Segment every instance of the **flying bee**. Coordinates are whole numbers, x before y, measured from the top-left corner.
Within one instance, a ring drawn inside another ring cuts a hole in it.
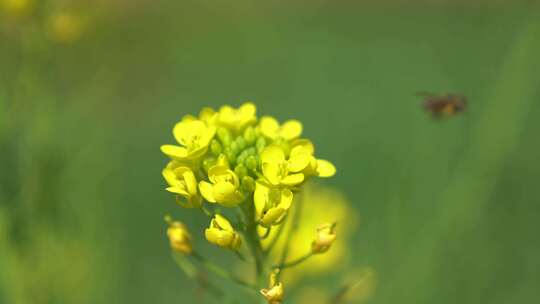
[[[448,117],[453,116],[465,111],[467,106],[467,100],[465,96],[461,94],[451,94],[441,95],[430,93],[424,92],[420,92],[416,95],[424,97],[423,108],[428,112],[435,118]]]

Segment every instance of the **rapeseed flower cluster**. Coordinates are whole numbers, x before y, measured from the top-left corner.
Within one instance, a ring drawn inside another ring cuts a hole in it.
[[[261,288],[263,279],[270,270],[273,284],[260,290],[269,303],[280,303],[283,296],[283,285],[276,281],[279,270],[303,262],[299,261],[289,264],[284,261],[266,271],[268,251],[262,244],[265,237],[259,233],[261,229],[266,230],[266,238],[273,227],[283,225],[291,208],[295,205],[295,197],[300,194],[304,184],[312,177],[331,177],[337,172],[332,162],[316,157],[314,144],[308,139],[302,137],[303,125],[297,119],[280,122],[272,116],[257,117],[256,108],[252,102],[246,102],[238,108],[224,106],[217,110],[205,107],[197,116],[187,115],[173,126],[172,135],[177,143],[161,145],[161,151],[170,159],[161,173],[167,184],[166,190],[175,196],[178,204],[184,208],[199,209],[210,217],[209,225],[204,231],[204,236],[210,243],[235,252],[241,257],[240,251],[245,243],[256,265],[258,283],[257,287]],[[191,235],[183,225],[170,221],[168,234],[172,250],[199,259],[203,259],[191,246]],[[326,224],[318,229],[312,244],[312,250],[305,259],[316,253],[324,253],[330,248],[336,236],[332,225]],[[211,269],[216,269],[217,265],[212,265]],[[224,271],[217,271],[223,276]]]

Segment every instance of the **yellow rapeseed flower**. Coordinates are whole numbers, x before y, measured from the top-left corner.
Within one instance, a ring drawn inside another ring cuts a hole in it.
[[[7,15],[15,17],[23,16],[26,15],[31,12],[32,9],[34,5],[34,1],[32,0],[0,0],[0,11],[4,11]]]
[[[79,39],[83,31],[84,19],[80,16],[72,13],[66,12],[62,12],[54,14],[50,17],[49,24],[49,35],[52,40],[56,42],[63,43],[71,43]]]
[[[261,133],[265,136],[273,140],[280,138],[287,140],[293,140],[297,138],[302,134],[303,127],[300,121],[294,120],[289,120],[280,125],[278,121],[274,117],[266,116],[261,118],[259,126]]]
[[[242,242],[240,237],[234,230],[234,229],[228,220],[224,217],[222,215],[216,214],[214,218],[211,220],[210,227],[205,230],[205,237],[209,242],[218,246],[235,250],[239,248]]]
[[[209,145],[215,134],[216,130],[215,126],[208,125],[204,121],[198,120],[185,119],[175,125],[173,129],[173,134],[175,138],[182,146],[172,145],[162,145],[161,150],[162,152],[173,159],[183,162],[196,160],[201,158],[207,151]]]
[[[238,132],[242,130],[249,125],[253,124],[257,121],[256,114],[256,108],[254,104],[250,102],[246,102],[237,109],[227,105],[221,107],[217,115],[217,120],[220,125],[226,127],[230,129]]]
[[[281,282],[277,282],[277,275],[279,272],[279,270],[275,270],[270,274],[269,283],[269,288],[265,288],[260,290],[260,293],[265,297],[269,304],[278,304],[282,303],[284,295],[284,288],[282,283]]]
[[[188,230],[186,226],[182,223],[178,221],[171,221],[169,217],[165,219],[169,222],[169,226],[167,230],[167,235],[172,249],[177,252],[188,255],[192,253],[191,235]]]
[[[272,225],[280,223],[286,214],[292,203],[293,199],[293,193],[288,189],[281,189],[273,187],[269,187],[257,181],[254,196],[254,200],[256,215],[260,225],[265,227],[269,227]]]
[[[308,154],[297,154],[293,155],[288,159],[286,159],[285,153],[281,147],[276,145],[265,147],[261,154],[262,172],[266,180],[273,186],[283,185],[288,186],[293,186],[302,183],[304,180],[304,174],[300,172],[307,167],[310,159]]]
[[[179,202],[183,207],[192,208],[200,208],[202,204],[202,199],[198,192],[196,179],[194,174],[190,168],[183,166],[177,166],[177,162],[171,161],[167,167],[162,171],[162,175],[169,185],[170,186],[165,190],[176,194],[185,198],[187,202]]]
[[[315,158],[314,153],[314,146],[309,140],[305,139],[297,139],[292,144],[292,148],[290,152],[290,158],[293,159],[301,157],[303,159],[308,158],[308,165],[303,168],[302,173],[307,177],[311,176],[326,177],[331,177],[336,173],[336,169],[334,165],[330,162],[326,160],[320,159]]]
[[[331,223],[326,223],[321,225],[317,228],[317,232],[316,239],[312,243],[312,252],[316,254],[321,253],[328,251],[333,243],[336,239],[335,227],[335,223],[329,224]]]
[[[199,188],[201,193],[206,200],[211,203],[218,203],[226,207],[232,207],[236,206],[243,201],[244,197],[242,193],[239,189],[240,183],[237,175],[226,165],[222,164],[218,164],[208,169],[208,175],[210,182],[202,181],[199,184]]]

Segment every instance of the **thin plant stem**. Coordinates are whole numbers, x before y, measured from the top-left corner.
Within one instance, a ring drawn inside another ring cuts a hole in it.
[[[191,256],[198,261],[209,271],[225,279],[233,282],[239,285],[252,291],[256,291],[256,286],[245,281],[239,278],[217,265],[208,260],[197,253],[193,252]]]
[[[291,268],[298,265],[315,255],[311,252],[295,260],[277,265],[274,265],[273,268],[282,270],[287,268]]]
[[[299,225],[300,220],[300,216],[302,212],[302,200],[300,199],[297,203],[296,205],[297,207],[295,211],[294,216],[291,223],[291,227],[286,239],[284,248],[283,249],[278,265],[280,265],[285,264],[285,260],[287,259],[290,243],[292,236],[296,231]],[[283,273],[283,271],[281,271],[276,275],[278,280]]]
[[[198,270],[196,268],[191,262],[184,257],[174,253],[172,255],[173,259],[176,264],[186,275],[198,283],[203,290],[207,290],[211,294],[219,300],[223,300],[224,293],[221,289],[217,287],[207,280],[205,278],[203,274]]]

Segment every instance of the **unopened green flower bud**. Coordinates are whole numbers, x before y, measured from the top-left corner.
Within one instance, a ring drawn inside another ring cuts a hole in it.
[[[234,171],[238,177],[240,179],[241,179],[248,174],[248,171],[246,167],[242,164],[239,164],[235,167]]]
[[[230,145],[231,141],[232,141],[230,133],[226,128],[221,127],[217,129],[217,136],[222,143],[226,146]]]
[[[248,176],[244,176],[241,181],[243,189],[248,192],[251,193],[255,191],[256,183],[254,179],[252,177]]]
[[[235,141],[239,149],[239,150],[243,150],[245,149],[247,144],[245,139],[243,137],[239,136],[240,137],[237,137]]]
[[[263,151],[262,150],[266,147],[266,141],[263,137],[259,137],[257,140],[256,145],[257,150],[259,153]]]
[[[253,127],[250,126],[245,129],[244,134],[243,136],[247,144],[250,145],[254,144],[257,138],[255,137],[257,136]]]
[[[208,172],[209,169],[216,164],[216,158],[212,156],[210,156],[206,158],[202,161],[202,166],[205,171]]]
[[[240,150],[239,146],[236,141],[232,141],[230,145],[230,148],[234,153],[236,156],[240,151]]]
[[[258,162],[256,157],[252,155],[246,158],[245,162],[244,162],[246,167],[251,170],[254,171],[257,169]]]
[[[218,140],[214,139],[213,139],[211,143],[210,149],[211,149],[212,154],[216,155],[214,156],[219,156],[222,152],[223,150],[221,145]]]
[[[225,147],[223,155],[224,154],[226,156],[230,163],[232,163],[236,162],[236,153],[229,147]]]
[[[236,160],[238,164],[243,163],[244,163],[247,158],[249,155],[245,149],[244,151],[243,151],[237,156]]]

